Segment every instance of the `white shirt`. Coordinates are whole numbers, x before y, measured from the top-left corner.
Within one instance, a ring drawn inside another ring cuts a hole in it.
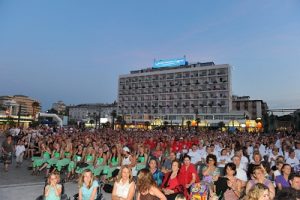
[[[206,156],[207,156],[206,152],[204,148],[200,149],[198,151],[200,155],[201,159],[202,159],[206,160]]]
[[[23,145],[17,145],[16,148],[16,156],[18,156],[22,153],[25,152],[25,146]]]
[[[246,171],[248,167],[249,159],[248,161],[247,157],[243,156],[241,158],[240,168],[244,169]]]
[[[225,162],[224,164],[219,164],[218,167],[225,167],[225,165],[231,161],[230,156],[224,155],[226,156],[219,156],[217,159],[218,162],[226,161]]]
[[[296,156],[299,161],[300,159],[300,149],[295,149]]]
[[[266,155],[266,148],[262,143],[259,147],[259,151],[261,155],[262,156]]]
[[[279,155],[278,153],[278,155],[274,155],[272,152],[270,155],[269,153],[269,159],[268,160],[271,164],[271,168],[273,165],[274,167],[276,163],[275,162],[277,158]],[[273,159],[273,160],[270,159],[274,158]]]
[[[278,169],[274,171],[274,177],[280,176],[281,174],[280,169],[279,171]]]
[[[244,169],[240,168],[237,168],[236,171],[237,172],[235,177],[240,180],[246,182],[248,181],[247,175]]]
[[[280,139],[277,139],[275,145],[277,148],[281,148],[281,143]]]
[[[193,151],[194,150],[190,150],[188,154],[191,158],[191,162],[192,164],[196,164],[197,162],[201,161],[201,157],[202,158],[200,153],[199,150]]]
[[[286,163],[291,165],[292,168],[298,165],[299,165],[299,161],[295,156],[293,160],[291,157],[289,157],[286,159]]]
[[[215,148],[213,152],[214,155],[218,157],[220,154],[220,152]]]
[[[122,161],[122,166],[125,165],[130,165],[131,163],[130,159],[131,155],[130,155],[126,158],[125,156]]]
[[[253,153],[253,148],[254,150],[253,146],[249,146],[247,149],[248,155],[252,155]]]
[[[115,182],[116,186],[116,194],[117,196],[122,198],[127,199],[129,192],[130,187],[132,183],[126,182],[128,183],[122,184],[121,181],[119,182]]]

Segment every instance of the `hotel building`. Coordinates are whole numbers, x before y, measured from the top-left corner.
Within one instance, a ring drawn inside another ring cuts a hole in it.
[[[214,62],[189,64],[186,62],[178,66],[171,66],[155,67],[133,71],[128,74],[119,76],[118,91],[118,114],[123,116],[126,122],[143,122],[148,121],[152,122],[158,119],[176,124],[180,124],[185,120],[193,120],[198,118],[201,120],[208,120],[212,123],[221,121],[241,119],[245,117],[239,113],[230,113],[232,106],[231,68],[228,64],[215,65]]]

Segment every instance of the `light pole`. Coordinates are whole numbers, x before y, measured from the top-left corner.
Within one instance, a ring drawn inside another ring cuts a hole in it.
[[[100,129],[101,125],[101,108],[100,106],[98,113],[99,111],[99,116],[98,114],[99,120],[99,124],[98,129]]]
[[[20,103],[19,107],[18,116],[18,124],[17,122],[19,128],[20,125],[20,121],[21,113],[21,107],[22,107]],[[35,118],[34,115],[33,117]]]

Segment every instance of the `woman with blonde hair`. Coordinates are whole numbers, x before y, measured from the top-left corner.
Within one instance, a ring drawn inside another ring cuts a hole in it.
[[[137,190],[138,192],[137,196],[137,200],[166,200],[166,198],[164,195],[157,186],[152,176],[152,174],[149,169],[141,169],[138,175],[137,184]]]
[[[91,170],[89,169],[85,169],[87,170],[84,170],[79,179],[79,196],[78,200],[92,200],[97,198],[97,190],[99,186],[98,183],[98,181],[96,181]]]
[[[60,200],[61,198],[62,189],[62,185],[60,183],[59,185],[60,179],[60,177],[58,173],[51,173],[48,178],[47,181],[47,186],[45,187],[44,198],[46,200]]]
[[[127,165],[123,165],[125,166],[122,166],[119,172],[118,177],[114,185],[112,193],[112,200],[132,200],[134,196],[135,190],[135,184],[133,181],[131,170]]]
[[[255,184],[253,188],[249,190],[249,191],[246,196],[245,196],[243,200],[269,200],[271,199],[270,196],[269,188],[263,184],[259,183]]]

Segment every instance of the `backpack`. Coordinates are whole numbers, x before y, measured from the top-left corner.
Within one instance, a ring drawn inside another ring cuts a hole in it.
[[[200,183],[195,183],[191,186],[190,195],[190,200],[207,200],[209,195],[209,190],[207,185],[204,185]]]

